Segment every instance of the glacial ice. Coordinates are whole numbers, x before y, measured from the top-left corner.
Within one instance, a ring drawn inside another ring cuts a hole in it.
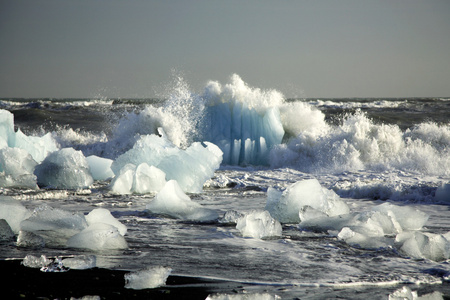
[[[431,292],[433,293],[428,293],[418,297],[418,293],[416,291],[412,291],[409,287],[405,286],[403,286],[403,287],[395,291],[388,296],[388,300],[443,300],[444,296],[441,292],[437,291]]]
[[[62,189],[73,189],[86,188],[92,185],[93,179],[90,173],[88,162],[81,151],[77,151],[72,148],[64,148],[60,150],[53,152],[47,156],[41,164],[36,166],[34,174],[37,176],[37,181],[40,186],[47,186]]]
[[[303,207],[308,206],[328,216],[335,216],[349,213],[349,208],[345,202],[343,202],[335,192],[322,187],[317,179],[310,179],[306,180],[300,181],[289,186],[285,191],[281,192],[269,187],[266,206],[265,210],[268,210],[273,217],[282,223],[298,223],[301,221],[299,213],[300,213]]]
[[[26,255],[22,261],[22,265],[23,265],[30,268],[41,268],[50,264],[53,262],[53,259],[49,259],[44,255],[39,256],[41,257],[37,257],[33,255]]]
[[[114,177],[110,185],[110,188],[113,193],[120,194],[129,194],[133,193],[142,194],[158,192],[163,188],[166,182],[166,174],[161,170],[154,166],[150,166],[144,162],[136,167],[134,164],[128,163],[120,170],[118,175]]]
[[[176,180],[184,192],[192,192],[197,193],[202,191],[203,185],[208,179],[212,177],[216,169],[218,169],[222,160],[222,152],[217,146],[211,143],[205,142],[206,147],[197,142],[192,144],[189,148],[183,150],[175,146],[164,137],[160,137],[156,135],[145,135],[140,138],[131,149],[118,157],[113,163],[111,167],[114,173],[118,176],[125,165],[130,164],[138,166],[142,163],[146,163],[150,166],[154,166],[163,171],[166,175],[166,180]]]
[[[281,121],[279,107],[283,101],[283,96],[275,90],[265,91],[248,87],[238,75],[233,75],[230,83],[223,87],[217,82],[209,82],[202,97],[206,100],[206,122],[209,126],[206,135],[208,140],[217,145],[223,152],[223,164],[244,165],[249,164],[264,165],[268,164],[269,152],[274,145],[280,144],[285,133]]]
[[[198,221],[209,221],[217,219],[218,215],[216,211],[202,207],[201,205],[191,200],[183,191],[176,180],[169,180],[164,187],[149,204],[147,204],[146,208],[153,213],[167,215],[178,219]]]
[[[85,217],[86,220],[88,225],[91,225],[97,223],[104,223],[109,224],[117,228],[120,234],[123,236],[125,235],[127,231],[127,227],[115,218],[108,209],[102,208],[96,208],[87,214]]]
[[[15,148],[5,147],[7,148],[0,149],[0,187],[22,187],[34,189],[38,189],[36,182],[36,177],[33,173],[37,163],[26,150]]]
[[[5,219],[8,223],[14,233],[18,234],[20,230],[20,224],[23,220],[28,218],[33,212],[30,211],[18,201],[10,197],[4,196],[0,196],[0,219]]]
[[[63,259],[62,262],[65,267],[72,269],[76,269],[81,270],[88,269],[96,267],[96,256],[94,255],[79,255],[72,257]]]
[[[132,289],[147,289],[156,288],[165,285],[167,279],[171,273],[172,269],[166,267],[158,266],[156,267],[150,267],[137,271],[128,273],[124,275],[125,283],[125,288]]]
[[[114,174],[112,170],[111,171],[111,166],[113,162],[113,160],[96,156],[97,155],[92,155],[85,158],[89,166],[90,173],[91,173],[94,180],[106,180],[110,178],[114,177]]]
[[[236,228],[240,231],[243,237],[251,237],[259,239],[271,237],[280,237],[282,234],[282,228],[280,222],[273,218],[268,211],[253,211],[245,215],[237,220]]]
[[[414,258],[425,258],[437,261],[445,260],[450,258],[450,232],[443,235],[417,231],[402,232],[396,236],[395,240],[401,252]]]
[[[1,241],[5,241],[12,240],[14,237],[14,233],[8,223],[5,219],[0,219],[0,243]]]
[[[126,241],[119,231],[115,226],[109,224],[103,223],[95,223],[90,225],[85,229],[69,238],[67,242],[67,247],[89,249],[96,251],[106,250],[127,249],[128,245]]]
[[[66,244],[67,239],[84,229],[88,226],[84,215],[80,213],[72,213],[61,209],[53,208],[47,205],[42,205],[35,209],[30,217],[24,220],[20,224],[20,230],[23,232],[29,232],[42,237],[47,245],[51,245],[62,246]],[[26,241],[23,237],[21,241]]]

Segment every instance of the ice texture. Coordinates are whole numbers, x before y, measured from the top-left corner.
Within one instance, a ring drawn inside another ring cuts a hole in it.
[[[36,162],[27,151],[17,148],[12,148],[8,147],[0,150],[0,187],[17,187],[34,189],[38,189],[36,182],[36,177],[33,173],[34,169],[37,164]]]
[[[344,203],[335,192],[322,187],[317,179],[309,179],[307,180],[299,181],[289,186],[285,191],[281,192],[272,188],[269,188],[268,193],[268,197],[265,210],[268,210],[273,217],[282,223],[299,223],[301,220],[299,215],[303,207],[308,206],[328,216],[335,216],[349,213],[349,208],[345,202]]]
[[[114,174],[112,170],[111,171],[111,166],[113,162],[113,160],[96,156],[97,155],[92,155],[85,158],[89,166],[90,171],[94,180],[106,180],[110,178],[114,177]]]
[[[208,297],[204,300],[277,300],[282,298],[277,295],[273,295],[268,293],[245,293],[241,294],[216,294],[208,295]]]
[[[267,211],[254,211],[245,215],[237,220],[236,228],[240,231],[243,237],[251,237],[259,239],[271,237],[280,237],[282,233],[282,228],[280,222],[271,217],[270,213]]]
[[[72,148],[65,148],[58,151],[53,152],[45,158],[43,162],[40,165],[36,166],[34,174],[37,176],[37,181],[40,186],[44,186],[62,189],[75,189],[86,188],[92,185],[93,179],[89,170],[89,164],[81,151],[77,151]]]
[[[96,251],[107,250],[123,249],[127,249],[128,245],[126,241],[119,231],[115,226],[109,224],[103,223],[95,223],[90,225],[82,231],[72,236],[67,242],[67,247],[89,249]]]
[[[167,215],[176,218],[186,220],[205,221],[209,221],[217,219],[218,215],[216,211],[202,207],[201,205],[191,200],[183,191],[176,180],[171,180],[166,183],[164,187],[149,204],[147,204],[146,208],[153,213]]]
[[[5,219],[8,223],[14,233],[18,234],[20,230],[20,224],[22,221],[30,216],[32,212],[30,211],[18,201],[12,198],[5,196],[0,196],[0,219]]]
[[[8,223],[5,219],[0,219],[0,241],[5,241],[12,240],[14,237],[14,233]]]
[[[395,241],[397,243],[400,250],[403,253],[414,258],[425,258],[430,259],[436,261],[441,261],[446,260],[450,258],[450,232],[443,235],[417,231],[410,232],[405,232],[401,233],[396,236]]]
[[[127,230],[127,227],[115,218],[108,209],[102,208],[97,208],[93,210],[88,214],[85,217],[86,220],[89,226],[90,225],[97,223],[104,223],[109,224],[117,228],[119,232],[122,236],[126,234]]]
[[[163,171],[166,175],[166,180],[176,180],[179,184],[183,191],[197,193],[202,191],[203,185],[208,179],[212,177],[216,169],[218,169],[222,160],[222,151],[215,145],[211,143],[205,142],[205,147],[199,142],[191,144],[185,151],[173,145],[164,135],[162,137],[155,135],[145,135],[140,138],[131,149],[118,157],[112,164],[112,169],[116,175],[119,175],[121,170],[128,164],[132,164],[138,166],[143,163],[147,163],[150,166],[154,166]]]
[[[209,127],[205,134],[208,140],[219,146],[223,153],[223,163],[235,165],[260,164],[264,165],[268,163],[269,152],[274,145],[280,144],[285,133],[280,118],[279,106],[283,101],[283,96],[275,90],[265,91],[247,86],[238,75],[232,75],[230,84],[223,86],[216,82],[209,82],[202,97],[206,100],[206,123]]]
[[[172,269],[166,267],[159,266],[155,267],[149,267],[145,269],[133,272],[128,273],[124,275],[125,281],[125,288],[132,289],[148,289],[160,287],[165,285],[166,281],[170,274]]]
[[[26,255],[22,261],[22,265],[23,265],[30,268],[41,268],[50,264],[53,262],[53,259],[49,259],[44,255],[39,256],[41,257],[37,257],[33,255]]]
[[[51,207],[47,205],[42,205],[34,210],[31,216],[21,222],[20,227],[21,231],[33,233],[43,238],[46,244],[60,246],[62,246],[66,244],[67,239],[85,229],[88,225],[83,214],[79,213],[73,213],[63,210]],[[25,242],[23,238],[21,242]]]
[[[72,257],[63,259],[62,262],[65,267],[72,269],[76,269],[81,270],[88,269],[96,267],[96,256],[94,255],[79,255]]]
[[[118,175],[114,177],[110,185],[110,188],[113,193],[120,194],[129,194],[133,193],[142,194],[159,192],[164,186],[166,182],[166,174],[161,170],[154,166],[150,166],[144,162],[136,167],[134,164],[128,163],[120,170]]]

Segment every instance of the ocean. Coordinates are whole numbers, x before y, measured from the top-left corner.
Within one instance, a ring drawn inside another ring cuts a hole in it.
[[[257,293],[285,299],[322,299],[326,298],[369,299],[386,299],[396,291],[405,287],[422,295],[433,293],[450,297],[450,98],[304,98],[288,99],[276,90],[250,87],[236,75],[227,83],[210,82],[201,93],[193,93],[181,78],[167,90],[167,95],[151,99],[115,99],[98,97],[94,99],[0,99],[0,109],[11,112],[14,118],[14,131],[29,137],[51,137],[58,149],[73,148],[88,157],[93,155],[115,161],[134,147],[142,137],[152,135],[166,138],[175,149],[183,151],[198,142],[210,141],[223,151],[221,165],[210,176],[201,182],[200,190],[184,190],[190,200],[217,214],[218,218],[211,220],[195,220],[149,210],[149,203],[155,200],[157,193],[115,193],[110,190],[113,179],[96,180],[88,186],[79,188],[46,187],[38,178],[38,189],[1,179],[0,195],[17,200],[30,211],[47,206],[72,213],[86,214],[97,208],[105,208],[128,229],[124,237],[128,245],[127,249],[94,251],[47,243],[40,247],[18,247],[15,242],[1,240],[0,259],[22,259],[28,255],[54,257],[71,257],[81,255],[95,255],[97,267],[112,270],[136,271],[148,266],[164,266],[172,269],[172,275],[239,284],[228,291],[223,285],[210,285],[210,294],[251,295]],[[330,224],[331,212],[320,212],[324,225],[302,226],[315,218],[304,215],[301,222],[282,222],[282,234],[261,238],[245,236],[236,226],[237,219],[255,211],[270,210],[269,200],[282,198],[294,184],[314,180],[348,206],[350,215],[360,223],[348,221],[343,228]],[[387,203],[407,212],[403,216],[391,211],[385,214],[396,227],[397,232],[387,232],[386,227],[373,225],[375,211]],[[402,223],[420,223],[413,211],[427,214],[425,225],[413,230]],[[171,163],[166,172],[177,172],[177,163]],[[414,241],[418,246],[413,251],[405,245]],[[368,232],[383,227],[385,232]]]

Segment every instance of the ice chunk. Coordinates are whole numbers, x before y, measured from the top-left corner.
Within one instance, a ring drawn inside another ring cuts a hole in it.
[[[398,234],[395,241],[399,246],[400,251],[412,257],[417,258],[425,258],[430,259],[436,261],[440,261],[445,260],[450,258],[450,245],[449,234],[444,235],[428,233],[423,233],[419,231],[414,231],[410,232],[406,232]]]
[[[97,208],[93,210],[92,210],[89,214],[85,216],[85,218],[89,226],[95,223],[104,223],[109,224],[117,228],[122,236],[126,234],[127,230],[127,227],[115,218],[112,215],[108,209],[102,208]]]
[[[166,183],[164,187],[156,196],[154,200],[148,204],[146,208],[153,213],[167,215],[176,218],[185,220],[206,221],[214,220],[218,218],[218,214],[213,210],[204,208],[199,204],[191,200],[182,190],[176,180],[171,180]]]
[[[266,208],[274,218],[283,223],[298,223],[301,221],[299,214],[303,206],[308,206],[329,216],[334,216],[349,213],[349,209],[346,203],[342,201],[336,193],[321,186],[317,179],[306,180],[300,181],[291,185],[282,193],[269,187]]]
[[[36,176],[33,174],[35,166],[37,165],[36,161],[23,149],[6,147],[0,150],[0,186],[5,187],[21,187],[34,189],[38,189],[36,182]]]
[[[406,206],[400,206],[394,205],[387,203],[385,203],[380,205],[373,208],[374,211],[378,211],[384,213],[389,216],[395,219],[400,225],[403,230],[420,230],[425,224],[428,220],[429,216],[425,213],[416,209]]]
[[[90,171],[94,180],[105,180],[114,177],[114,174],[112,170],[111,171],[111,166],[113,162],[113,160],[96,156],[97,155],[92,155],[85,158],[88,163]]]
[[[393,245],[393,240],[385,237],[376,230],[379,228],[356,227],[352,229],[348,227],[344,227],[337,236],[339,240],[343,240],[347,243],[354,246],[358,246],[367,249],[375,249],[388,247]]]
[[[16,244],[18,247],[31,248],[41,248],[45,247],[45,241],[43,237],[32,232],[22,231],[20,231],[18,235],[17,241]]]
[[[277,295],[272,295],[268,293],[245,293],[241,294],[216,294],[208,295],[208,297],[204,300],[278,300],[282,298]]]
[[[89,165],[81,151],[77,151],[72,148],[65,148],[52,153],[39,165],[35,169],[35,174],[37,177],[38,184],[42,186],[49,186],[62,189],[72,189],[87,188],[94,182],[89,170]]]
[[[238,219],[236,227],[241,233],[245,237],[251,237],[260,239],[270,237],[280,237],[282,233],[282,228],[280,223],[272,217],[268,211],[254,211]]]
[[[450,202],[450,183],[446,183],[441,186],[437,188],[435,195],[435,200],[439,202]]]
[[[223,217],[219,219],[219,223],[226,224],[236,224],[239,218],[245,217],[244,216],[244,214],[234,210],[230,210],[226,211]]]
[[[8,223],[12,230],[15,234],[19,233],[20,229],[20,223],[31,215],[31,211],[30,211],[18,201],[12,198],[4,196],[0,196],[0,219],[5,219]]]
[[[132,289],[147,289],[156,288],[165,285],[167,279],[173,269],[165,267],[159,266],[157,267],[149,267],[145,269],[133,272],[128,273],[124,275],[125,281],[125,288]]]
[[[40,255],[42,256],[38,257],[32,255],[28,255],[23,259],[22,264],[25,266],[31,268],[40,268],[46,266],[47,266],[53,262],[53,260],[52,259],[48,259],[45,255]]]
[[[115,174],[119,174],[120,170],[127,164],[133,164],[138,167],[141,163],[146,163],[150,166],[154,166],[163,171],[166,175],[166,180],[177,180],[181,188],[186,192],[201,192],[204,184],[208,179],[212,177],[216,169],[218,169],[222,160],[222,153],[218,147],[210,143],[205,143],[206,147],[199,143],[193,143],[190,147],[185,150],[178,148],[169,142],[165,137],[161,137],[154,135],[145,135],[140,138],[131,149],[117,158],[112,165],[112,169]]]
[[[16,133],[15,138],[15,142],[14,147],[20,148],[26,150],[33,158],[37,163],[41,163],[49,154],[59,149],[58,145],[50,133],[48,133],[42,137],[36,136],[27,136],[20,131],[20,128]]]
[[[0,112],[0,148],[2,148],[10,146],[10,147],[14,146],[15,142],[14,121],[14,117],[12,113],[6,110],[1,109]]]
[[[397,290],[390,294],[388,299],[391,300],[443,300],[444,296],[441,292],[437,291],[420,296],[419,297],[417,292],[416,291],[412,291],[409,287],[405,286],[403,286],[403,287]]]
[[[96,267],[96,256],[94,255],[80,255],[74,257],[63,259],[62,262],[65,267],[72,269],[80,269],[78,270],[88,269]]]
[[[142,194],[155,192],[159,192],[163,188],[166,183],[166,175],[163,171],[159,169],[154,166],[150,166],[146,163],[141,163],[136,169],[133,184],[132,191],[135,193]]]
[[[54,209],[47,205],[42,205],[34,210],[31,216],[20,223],[20,227],[22,231],[31,232],[36,234],[44,238],[46,244],[57,245],[65,245],[68,238],[86,228],[88,225],[83,214],[79,213],[73,213],[59,209]]]
[[[108,250],[121,249],[125,249],[129,247],[126,241],[115,226],[103,223],[94,223],[86,228],[82,231],[72,236],[67,242],[67,247],[90,249],[95,251]]]
[[[166,182],[165,177],[165,173],[159,169],[153,166],[150,166],[146,163],[142,163],[137,167],[133,164],[130,163],[125,165],[120,171],[118,175],[112,181],[110,186],[112,193],[123,194],[129,194],[133,193],[142,194],[158,192],[163,188]]]
[[[14,233],[8,223],[5,219],[0,219],[0,241],[5,241],[12,240],[14,237]]]

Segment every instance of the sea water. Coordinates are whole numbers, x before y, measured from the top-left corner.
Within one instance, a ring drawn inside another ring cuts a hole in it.
[[[286,99],[279,91],[248,86],[238,75],[233,75],[228,83],[209,82],[201,92],[193,92],[182,78],[178,80],[162,99],[1,99],[0,150],[1,219],[6,219],[9,226],[2,226],[1,258],[24,258],[28,255],[51,257],[93,255],[97,267],[134,271],[157,268],[172,269],[171,274],[242,282],[249,293],[267,293],[288,298],[311,296],[354,298],[356,292],[365,297],[386,297],[407,285],[411,291],[449,293],[450,219],[450,98],[364,99]]]

